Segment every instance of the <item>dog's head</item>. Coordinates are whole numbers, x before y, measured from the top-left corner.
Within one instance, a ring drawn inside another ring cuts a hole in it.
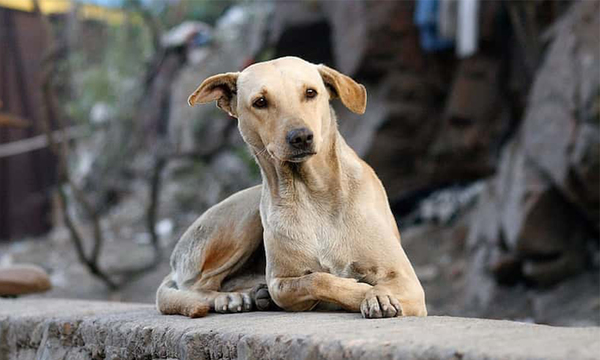
[[[255,64],[238,73],[226,73],[213,76],[205,80],[188,99],[190,106],[216,101],[217,106],[239,120],[239,127],[244,140],[257,151],[266,151],[276,160],[288,162],[301,162],[319,152],[325,135],[332,130],[331,114],[329,104],[330,99],[339,98],[348,109],[359,114],[364,113],[366,106],[366,89],[350,78],[324,65],[316,65],[294,57],[285,57],[279,59]]]

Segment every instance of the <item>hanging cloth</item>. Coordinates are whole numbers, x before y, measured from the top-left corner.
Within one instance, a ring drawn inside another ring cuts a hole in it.
[[[479,30],[479,0],[462,0],[458,2],[458,19],[456,52],[459,58],[463,58],[468,57],[476,53],[478,48]]]
[[[445,50],[453,46],[453,41],[440,37],[437,26],[439,6],[439,0],[418,0],[416,4],[414,19],[415,25],[420,29],[420,44],[423,50],[430,52]]]

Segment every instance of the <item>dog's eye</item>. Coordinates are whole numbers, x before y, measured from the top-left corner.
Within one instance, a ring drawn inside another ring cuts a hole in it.
[[[306,97],[310,99],[316,97],[317,95],[317,94],[316,90],[312,89],[307,89],[306,92]]]
[[[258,108],[264,108],[267,106],[267,102],[265,98],[263,97],[261,97],[257,99],[253,102],[253,107]]]

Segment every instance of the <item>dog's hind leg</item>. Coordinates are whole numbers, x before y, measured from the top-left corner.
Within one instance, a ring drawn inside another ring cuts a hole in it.
[[[194,318],[206,316],[210,308],[209,304],[209,300],[204,294],[191,291],[183,291],[178,289],[176,282],[172,280],[172,274],[169,274],[163,281],[157,291],[157,308],[162,314],[169,315],[182,315]]]
[[[157,309],[164,314],[178,314],[194,317],[204,316],[209,310],[221,312],[236,312],[253,310],[255,301],[252,297],[252,288],[264,280],[264,250],[262,246],[262,236],[263,230],[259,213],[259,206],[261,190],[260,185],[238,192],[208,210],[187,230],[179,241],[171,257],[171,273],[163,282],[157,292]]]

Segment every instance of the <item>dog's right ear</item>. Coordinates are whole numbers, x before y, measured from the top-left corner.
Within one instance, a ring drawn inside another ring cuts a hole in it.
[[[212,76],[203,81],[201,85],[189,96],[188,103],[191,107],[197,104],[203,104],[217,100],[217,106],[228,113],[231,116],[236,117],[234,104],[237,93],[237,80],[240,72],[232,72],[230,73],[225,73]]]
[[[329,90],[331,98],[340,98],[342,102],[348,109],[357,114],[362,114],[366,111],[367,95],[366,90],[364,86],[358,83],[351,78],[333,69],[321,64],[316,66],[321,76],[326,87]]]

